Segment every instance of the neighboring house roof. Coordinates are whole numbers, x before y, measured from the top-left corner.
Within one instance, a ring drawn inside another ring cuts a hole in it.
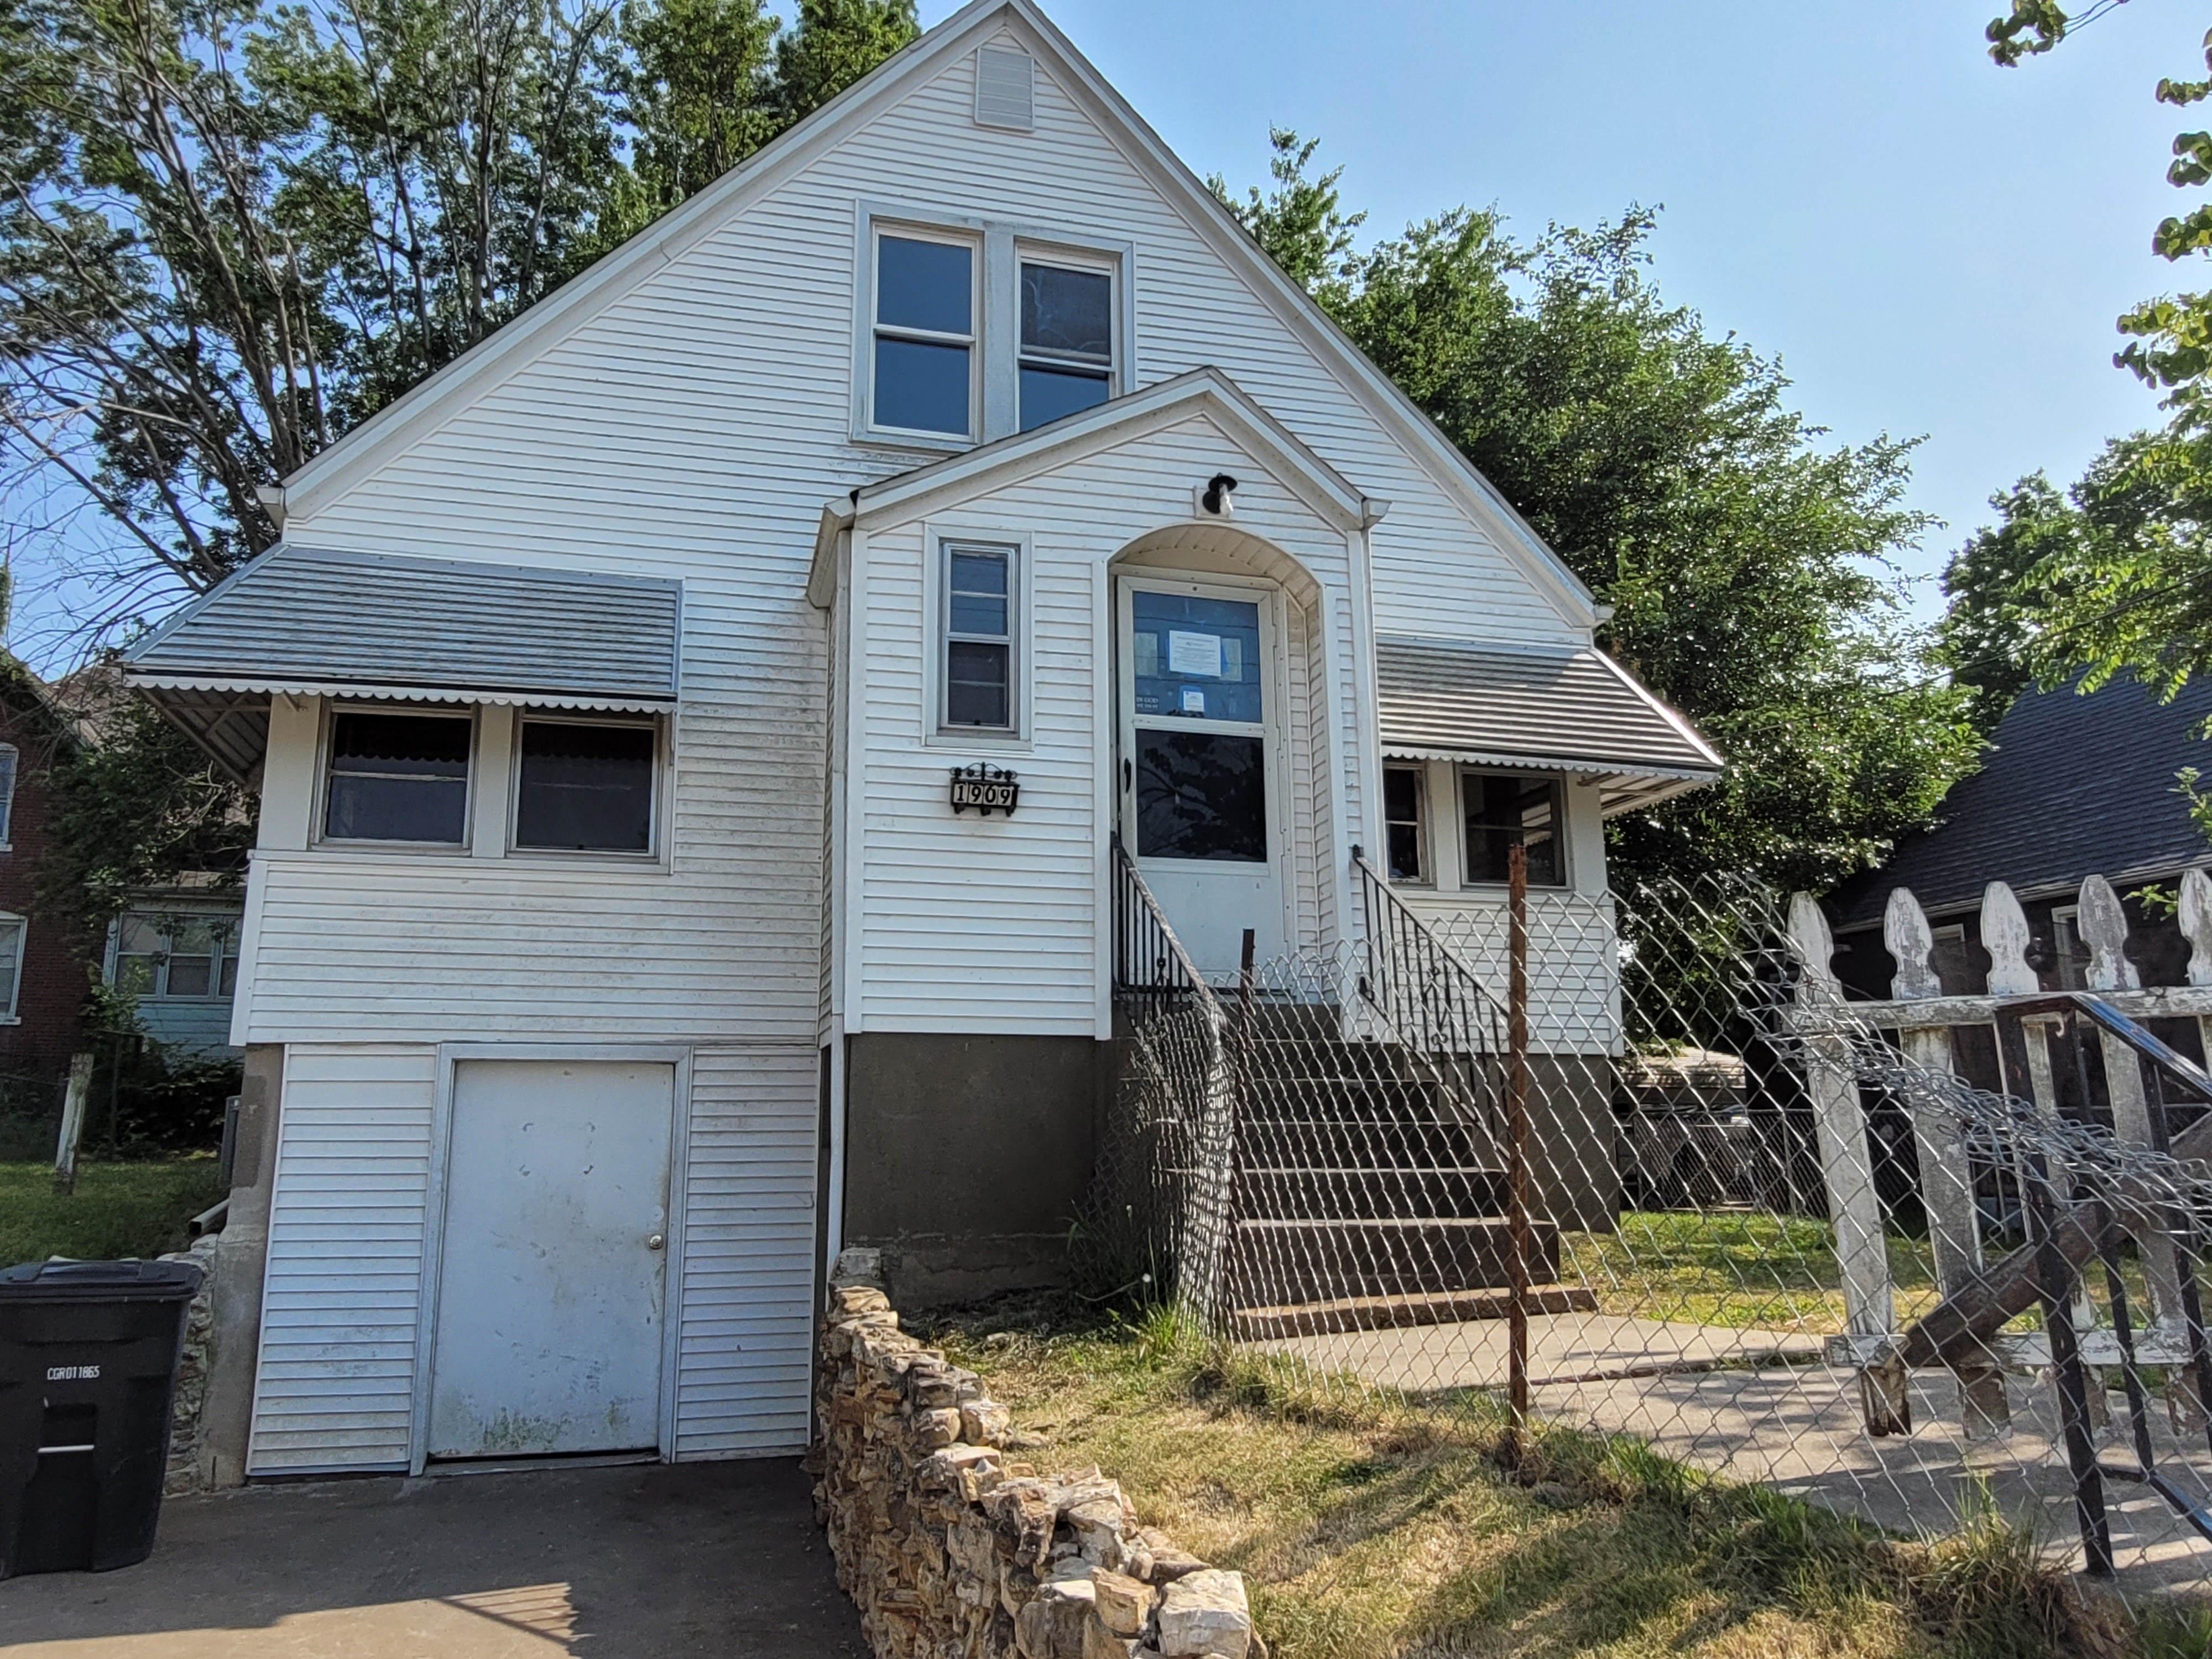
[[[335,552],[279,544],[185,610],[125,653],[125,674],[236,775],[249,775],[266,745],[265,697],[283,693],[646,711],[672,708],[678,694],[681,584],[667,580],[386,555]]]
[[[1977,906],[1989,881],[2003,880],[2025,899],[2075,891],[2087,875],[2101,873],[2118,885],[2168,877],[2193,864],[2212,862],[2212,852],[2175,788],[2175,773],[2187,765],[2212,769],[2212,750],[2195,729],[2212,714],[2212,680],[2197,679],[2166,704],[2136,681],[2117,681],[2086,696],[2069,689],[2024,692],[1997,724],[1982,769],[1958,783],[1943,799],[1936,828],[1905,838],[1884,866],[1845,883],[1830,899],[1838,928],[1878,925],[1890,890],[1907,886],[1930,915]]]
[[[975,0],[783,134],[350,432],[284,480],[280,512],[295,517],[309,515],[403,447],[456,402],[477,397],[504,366],[526,362],[684,253],[835,143],[846,127],[884,108],[953,58],[1005,27],[1052,64],[1104,132],[1268,307],[1278,313],[1437,483],[1514,547],[1562,614],[1587,627],[1596,619],[1596,600],[1586,586],[1431,419],[1348,338],[1307,292],[1286,276],[1229,211],[1030,0]]]
[[[1604,653],[1592,647],[1504,647],[1386,638],[1376,641],[1376,665],[1381,738],[1387,755],[1568,769],[1601,776],[1608,813],[1645,805],[1715,778],[1724,763],[1691,726]]]

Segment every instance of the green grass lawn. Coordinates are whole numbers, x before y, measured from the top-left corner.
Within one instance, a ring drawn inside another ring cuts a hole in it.
[[[149,1257],[185,1246],[186,1221],[223,1196],[217,1164],[210,1157],[170,1161],[85,1164],[79,1166],[76,1192],[64,1197],[53,1192],[52,1164],[0,1163],[0,1267],[54,1255],[87,1259]]]
[[[2130,1659],[2203,1659],[2212,1623],[2159,1609],[2136,1619],[2112,1601],[2080,1595],[2042,1560],[2033,1542],[1991,1516],[1955,1540],[1930,1544],[1891,1538],[1772,1492],[1710,1479],[1655,1455],[1639,1442],[1557,1425],[1540,1428],[1532,1452],[1513,1461],[1496,1401],[1479,1395],[1437,1410],[1337,1379],[1323,1386],[1280,1359],[1180,1340],[1167,1317],[1105,1330],[1072,1302],[1035,1298],[915,1323],[918,1334],[977,1371],[1030,1440],[1021,1455],[1041,1469],[1099,1468],[1121,1483],[1143,1518],[1214,1563],[1245,1572],[1273,1659],[1559,1659],[1584,1655],[1632,1659],[1932,1659],[1949,1654],[2004,1659],[2071,1652]]]
[[[1615,1232],[1564,1233],[1560,1240],[1560,1281],[1588,1287],[1607,1313],[1726,1327],[1826,1334],[1845,1328],[1839,1273],[1826,1220],[1759,1212],[1626,1212]],[[1927,1241],[1892,1234],[1887,1243],[1899,1325],[1908,1324],[1937,1300],[1931,1255]]]

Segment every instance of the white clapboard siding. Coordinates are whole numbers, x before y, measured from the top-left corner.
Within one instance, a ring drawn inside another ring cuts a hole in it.
[[[811,1045],[695,1050],[684,1223],[675,1454],[680,1459],[799,1450],[808,1439],[811,1340],[815,1261],[819,1054]]]
[[[1096,821],[1100,722],[1113,718],[1110,665],[1095,661],[1100,568],[1136,538],[1188,511],[1191,480],[1228,466],[1239,478],[1237,522],[1298,557],[1315,578],[1343,591],[1350,573],[1344,537],[1277,482],[1209,416],[1196,416],[932,512],[967,532],[1029,536],[1034,554],[1025,618],[1032,637],[1030,739],[1020,752],[926,739],[926,665],[934,647],[923,637],[930,556],[923,520],[867,531],[863,545],[868,659],[856,716],[865,722],[863,887],[858,910],[861,1011],[866,1029],[1016,1030],[1090,1036],[1097,1025],[1097,883],[1107,829]],[[945,801],[946,767],[977,758],[1014,765],[1021,780],[1020,809],[1012,817],[951,813]],[[1311,859],[1321,778],[1302,696],[1295,696],[1285,731],[1291,778],[1304,793],[1294,818],[1293,857]],[[1310,641],[1294,618],[1286,641],[1298,685],[1310,684]],[[1321,872],[1296,871],[1297,888],[1310,893]]]
[[[975,217],[1129,247],[1138,384],[1216,364],[1363,491],[1393,505],[1372,533],[1376,625],[1392,633],[1570,640],[1583,637],[1518,555],[1501,515],[1468,509],[1431,456],[1416,457],[1255,289],[1039,61],[1032,133],[975,125],[972,54],[962,54],[600,308],[520,350],[361,475],[304,497],[286,532],[297,544],[625,572],[682,580],[684,623],[672,872],[651,883],[580,865],[542,881],[428,858],[340,872],[334,859],[264,861],[266,945],[255,955],[247,1036],[273,1042],[498,1030],[810,1038],[818,1028],[825,629],[802,592],[822,503],[927,458],[851,441],[855,277],[862,205]],[[1081,936],[1037,942],[1035,959],[1007,962],[957,996],[917,999],[912,1018],[1017,1030],[1087,1030],[1094,947]],[[1066,755],[1025,771],[1023,825],[1096,835],[1089,780],[1076,788]],[[1095,844],[1079,860],[1043,860],[1030,915],[1080,935],[1094,927]],[[1041,588],[1039,682],[1088,667],[1094,641],[1072,626],[1085,594]],[[1209,472],[1201,446],[1178,463],[1171,499],[1107,470],[1092,481],[1097,505],[1145,493],[1152,525],[1188,517],[1190,484]],[[920,764],[884,780],[884,802],[934,835],[943,815],[941,775]],[[875,966],[891,972],[936,967],[942,951],[890,930]],[[868,667],[893,676],[915,638],[869,639]],[[917,849],[874,820],[851,825],[894,861]],[[1356,677],[1344,672],[1339,732],[1352,731]],[[1358,766],[1346,755],[1343,799],[1357,818]],[[1352,610],[1330,611],[1346,652]]]
[[[408,1460],[434,1095],[434,1049],[422,1045],[297,1046],[287,1048],[264,1287],[258,1376],[248,1467],[252,1474],[404,1468]]]
[[[1528,900],[1530,1042],[1538,1052],[1585,1054],[1618,1053],[1621,1041],[1618,957],[1612,902],[1583,896],[1531,890]],[[1504,895],[1495,889],[1442,896],[1401,887],[1394,890],[1494,994],[1503,1000],[1509,982],[1509,916]]]

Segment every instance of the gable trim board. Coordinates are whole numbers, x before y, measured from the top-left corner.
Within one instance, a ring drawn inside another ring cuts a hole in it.
[[[1066,76],[1067,91],[1177,214],[1302,341],[1409,455],[1477,524],[1497,525],[1564,621],[1586,629],[1599,619],[1597,601],[1586,586],[1422,410],[1358,349],[1314,300],[1285,276],[1237,221],[1068,40],[1029,0],[976,0],[854,84],[786,133],[364,422],[285,480],[283,507],[289,517],[307,517],[434,426],[456,404],[479,394],[476,382],[520,368],[579,324],[672,263],[829,147],[846,130],[886,106],[911,84],[985,40],[994,24]]]

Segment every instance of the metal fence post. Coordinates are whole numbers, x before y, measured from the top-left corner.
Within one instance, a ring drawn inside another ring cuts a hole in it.
[[[1525,847],[1516,839],[1509,851],[1509,976],[1506,1108],[1509,1242],[1508,1267],[1509,1318],[1509,1402],[1516,1452],[1526,1450],[1529,1406],[1528,1346],[1528,1303],[1531,1237],[1528,1199],[1528,1075],[1527,865]]]

